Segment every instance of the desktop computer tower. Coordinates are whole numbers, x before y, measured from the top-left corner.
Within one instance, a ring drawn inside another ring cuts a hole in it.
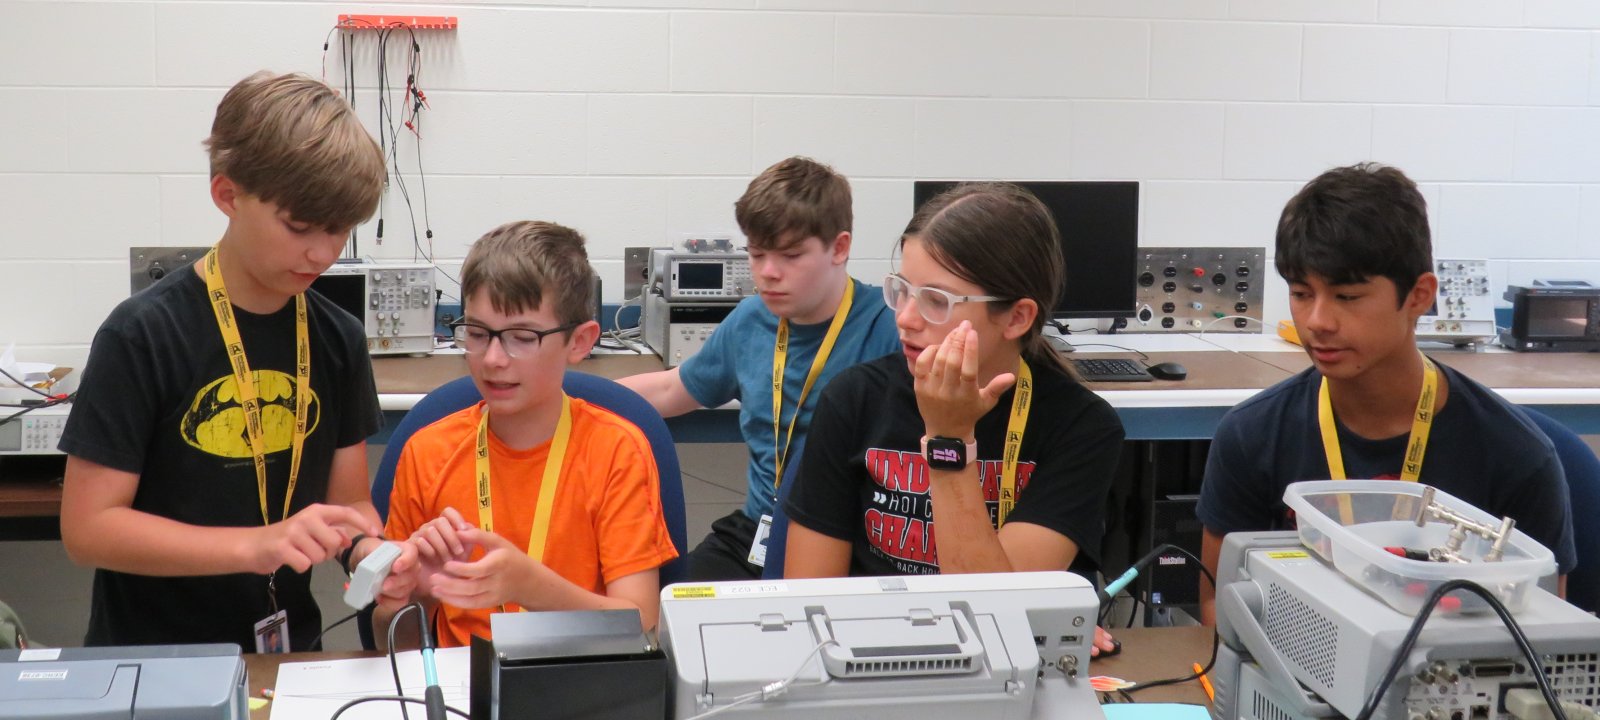
[[[1141,575],[1143,595],[1148,602],[1145,617],[1146,625],[1156,626],[1170,624],[1170,613],[1174,608],[1199,619],[1199,591],[1202,575],[1198,564],[1181,553],[1169,551],[1157,557]],[[1151,547],[1166,543],[1183,547],[1199,557],[1204,530],[1194,511],[1199,496],[1185,494],[1156,499],[1151,506]]]

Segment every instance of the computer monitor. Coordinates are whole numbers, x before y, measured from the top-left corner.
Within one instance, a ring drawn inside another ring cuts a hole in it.
[[[1135,271],[1138,247],[1139,183],[1130,181],[1030,181],[1014,183],[1035,194],[1052,213],[1061,235],[1061,246],[1066,272],[1063,293],[1051,316],[1058,319],[1134,317],[1136,296]],[[914,186],[914,209],[939,193],[956,185],[958,181],[915,181]]]

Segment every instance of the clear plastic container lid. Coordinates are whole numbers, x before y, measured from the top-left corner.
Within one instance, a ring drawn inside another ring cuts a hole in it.
[[[1412,559],[1395,554],[1389,548],[1425,554],[1432,548],[1445,548],[1455,525],[1440,519],[1429,519],[1420,526],[1416,521],[1426,485],[1394,479],[1292,482],[1285,490],[1284,501],[1294,512],[1301,542],[1357,584],[1401,612],[1414,615],[1438,585],[1452,579],[1470,580],[1493,592],[1513,613],[1521,608],[1540,577],[1556,572],[1554,554],[1520,530],[1513,530],[1496,562],[1484,560],[1493,545],[1487,538],[1468,532],[1458,554],[1469,561],[1465,563]],[[1433,502],[1467,519],[1486,526],[1499,527],[1501,520],[1443,491],[1435,490]],[[1488,605],[1472,593],[1458,592],[1447,595],[1436,612],[1470,612],[1488,610]]]

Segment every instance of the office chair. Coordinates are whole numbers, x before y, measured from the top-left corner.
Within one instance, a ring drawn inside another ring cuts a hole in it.
[[[762,574],[762,579],[782,579],[784,572],[787,530],[789,522],[784,506],[798,477],[805,443],[803,438],[799,443],[792,445],[788,455],[790,460],[780,481],[778,495],[773,514],[773,524],[767,542],[766,562]]]
[[[680,556],[658,569],[661,586],[682,580],[687,570],[685,557],[688,551],[681,471],[673,440],[665,423],[653,407],[636,393],[608,379],[568,369],[564,376],[563,389],[570,397],[579,398],[611,411],[639,427],[652,449],[659,476],[662,509],[670,538]],[[372,484],[371,497],[381,519],[386,522],[395,470],[405,441],[417,430],[479,401],[481,396],[469,376],[451,381],[428,393],[399,422],[387,443]],[[370,613],[363,611],[357,619],[362,648],[375,649],[375,643],[371,633]]]
[[[1575,432],[1547,415],[1526,407],[1521,408],[1552,441],[1569,485],[1570,503],[1574,520],[1573,524],[1574,540],[1578,564],[1567,577],[1567,601],[1586,611],[1593,612],[1600,608],[1600,526],[1590,522],[1579,522],[1579,518],[1600,508],[1600,459]]]

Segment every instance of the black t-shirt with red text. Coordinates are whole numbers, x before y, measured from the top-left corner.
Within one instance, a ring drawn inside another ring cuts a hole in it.
[[[802,461],[784,509],[791,520],[811,530],[852,543],[851,576],[939,573],[938,555],[927,467],[920,449],[924,428],[904,355],[897,354],[851,367],[827,385],[816,407]],[[1108,494],[1124,434],[1119,418],[1106,402],[1064,374],[1059,368],[1032,364],[1035,390],[1017,464],[1017,502],[1006,521],[1036,524],[1064,535],[1079,547],[1073,570],[1092,571],[1098,565]],[[1015,389],[1007,391],[976,426],[979,476],[993,521],[998,509],[1005,435]]]

